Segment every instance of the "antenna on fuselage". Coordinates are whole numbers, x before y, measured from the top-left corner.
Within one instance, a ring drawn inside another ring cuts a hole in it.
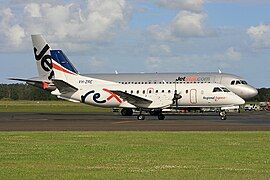
[[[220,69],[218,69],[219,74],[221,74],[222,73]]]

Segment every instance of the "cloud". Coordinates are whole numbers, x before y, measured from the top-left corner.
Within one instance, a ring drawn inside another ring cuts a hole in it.
[[[158,0],[154,2],[158,5],[158,6],[163,7],[175,9],[184,10],[193,11],[197,11],[197,12],[202,10],[202,5],[203,7],[204,0]]]
[[[259,49],[264,48],[270,48],[270,24],[260,24],[256,26],[252,26],[246,30],[247,33],[253,42],[252,46],[255,48]]]
[[[167,40],[171,41],[183,38],[194,37],[200,37],[210,35],[210,34],[212,30],[206,28],[204,24],[204,22],[207,16],[205,13],[199,13],[187,11],[180,11],[174,18],[169,25],[165,26],[157,25],[153,25],[148,28],[149,31],[155,39],[162,40]]]
[[[165,44],[153,44],[155,45],[150,45],[149,50],[150,53],[153,54],[158,55],[156,54],[163,55],[167,55],[171,53],[171,49],[169,45]]]
[[[104,60],[98,59],[95,57],[93,57],[90,62],[90,66],[94,68],[100,68],[104,67],[105,63],[106,64]]]
[[[236,51],[234,47],[229,47],[231,48],[228,48],[226,52],[224,57],[229,59],[230,60],[241,60],[242,58],[242,54],[240,52]]]
[[[11,22],[14,18],[14,14],[13,14],[11,9],[9,8],[7,8],[3,10],[1,14],[2,19],[1,20],[1,26],[0,33],[2,34],[0,37],[6,42],[2,44],[5,44],[9,46],[15,47],[17,48],[22,43],[23,39],[26,35],[24,29],[18,24],[14,24],[14,26]]]
[[[31,1],[25,4],[20,4],[21,8],[17,7],[15,10],[8,8],[4,9],[0,15],[1,24],[1,28],[0,32],[3,34],[0,38],[0,43],[11,41],[6,48],[7,49],[20,46],[24,40],[30,43],[30,34],[44,34],[46,38],[56,43],[66,42],[73,43],[77,46],[81,43],[89,41],[96,42],[108,41],[119,31],[124,27],[129,19],[129,15],[130,9],[126,1],[127,0],[105,0],[101,1],[97,0],[88,0],[81,3],[77,1],[58,4],[56,2],[48,3],[36,3]]]
[[[208,71],[212,69],[216,70],[220,67],[224,68],[225,67],[230,67],[230,65],[240,61],[242,58],[242,53],[238,51],[233,47],[229,47],[224,51],[219,53],[207,54],[183,54],[175,56],[176,55],[171,55],[163,57],[159,56],[151,56],[147,58],[145,62],[146,66],[149,71],[174,71],[176,72],[190,70],[194,72],[195,71],[196,72],[197,70],[201,71],[203,70]]]
[[[31,4],[27,4],[24,9],[24,12],[32,17],[41,17],[40,7],[39,4],[35,3],[29,3]]]

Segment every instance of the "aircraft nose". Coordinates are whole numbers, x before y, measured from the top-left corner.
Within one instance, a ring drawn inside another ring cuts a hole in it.
[[[245,100],[240,97],[236,95],[235,99],[234,97],[235,103],[235,105],[241,105],[245,104]]]
[[[253,97],[257,95],[258,94],[258,90],[254,88],[253,88],[249,91],[251,91],[250,94],[251,97]]]
[[[249,99],[257,95],[258,94],[258,90],[256,88],[249,86],[247,87],[242,91],[243,93],[242,92],[241,97],[245,99]]]

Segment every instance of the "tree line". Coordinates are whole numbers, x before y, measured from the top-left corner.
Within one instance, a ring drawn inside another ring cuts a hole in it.
[[[15,84],[0,84],[0,100],[57,100],[57,97],[53,95],[48,91],[42,90],[42,89],[26,84],[19,83]],[[259,89],[258,90],[258,95],[248,101],[255,101],[259,102],[270,101],[270,88],[261,88]]]
[[[57,100],[57,97],[52,95],[51,94],[49,91],[46,91],[41,89],[27,84],[18,83],[16,84],[0,84],[0,100]]]

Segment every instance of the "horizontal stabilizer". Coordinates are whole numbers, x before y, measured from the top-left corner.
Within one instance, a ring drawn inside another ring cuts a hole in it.
[[[63,94],[75,92],[79,89],[62,80],[52,79],[54,80],[52,80],[54,84],[59,91],[59,92]]]
[[[134,95],[121,91],[116,91],[112,90],[111,92],[112,92],[119,96],[124,100],[128,101],[129,103],[135,105],[133,106],[141,107],[145,107],[149,106],[152,102],[152,101],[145,98],[144,98]]]
[[[33,79],[29,79],[15,78],[7,78],[10,80],[20,81],[25,82],[30,82],[35,83],[39,82],[42,83],[43,82],[50,83],[50,81],[38,80]]]
[[[51,81],[41,79],[37,78],[28,79],[16,78],[8,78],[9,80],[13,80],[18,81],[25,82],[30,85],[40,88],[43,88],[41,89],[52,91],[56,89],[54,85],[53,85]]]

